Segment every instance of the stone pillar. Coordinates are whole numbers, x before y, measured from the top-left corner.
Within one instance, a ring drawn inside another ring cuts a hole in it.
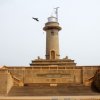
[[[44,29],[43,27],[43,30],[46,31],[46,59],[59,59],[60,56],[59,51],[59,34],[57,33],[61,30],[61,26],[60,28],[58,21],[57,23],[57,18],[53,17],[49,17],[48,20],[47,24],[46,22]]]

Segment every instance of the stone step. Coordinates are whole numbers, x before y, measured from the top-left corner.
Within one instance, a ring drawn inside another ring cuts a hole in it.
[[[80,95],[99,95],[99,93],[97,93],[93,91],[92,91],[90,87],[78,86],[68,86],[70,87],[66,86],[58,87],[54,87],[46,86],[48,87],[42,86],[25,86],[21,87],[16,86],[12,87],[12,88],[8,94],[8,96],[62,96],[73,95],[77,95],[75,96]]]

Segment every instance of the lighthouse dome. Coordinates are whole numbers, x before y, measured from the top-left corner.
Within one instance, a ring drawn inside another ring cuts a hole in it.
[[[57,18],[52,16],[48,18],[48,22],[57,22]]]

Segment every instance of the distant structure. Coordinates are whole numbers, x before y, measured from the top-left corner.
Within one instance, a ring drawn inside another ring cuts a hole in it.
[[[43,59],[39,57],[31,62],[30,66],[5,66],[0,69],[0,83],[3,83],[1,84],[0,85],[0,95],[5,96],[19,96],[17,97],[24,96],[74,96],[84,96],[88,95],[90,96],[94,95],[99,96],[100,94],[92,89],[92,83],[96,83],[93,85],[97,84],[96,87],[98,87],[98,81],[94,82],[99,78],[96,78],[97,73],[100,68],[100,66],[77,66],[73,59],[69,59],[66,55],[66,57],[62,59],[60,58],[59,47],[59,31],[62,29],[59,24],[57,16],[55,17],[52,16],[48,18],[48,21],[43,28],[43,29],[46,33],[46,59]],[[95,100],[100,100],[100,99],[92,99]],[[59,8],[56,8],[56,12],[58,9]],[[89,99],[87,100],[93,100],[91,99],[93,98]],[[74,100],[78,100],[80,99],[76,99]],[[54,100],[56,99],[51,99]],[[88,99],[83,99],[86,100]]]

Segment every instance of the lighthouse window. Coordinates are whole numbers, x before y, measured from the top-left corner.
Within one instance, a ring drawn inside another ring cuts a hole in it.
[[[51,31],[51,35],[54,35],[54,31]]]

